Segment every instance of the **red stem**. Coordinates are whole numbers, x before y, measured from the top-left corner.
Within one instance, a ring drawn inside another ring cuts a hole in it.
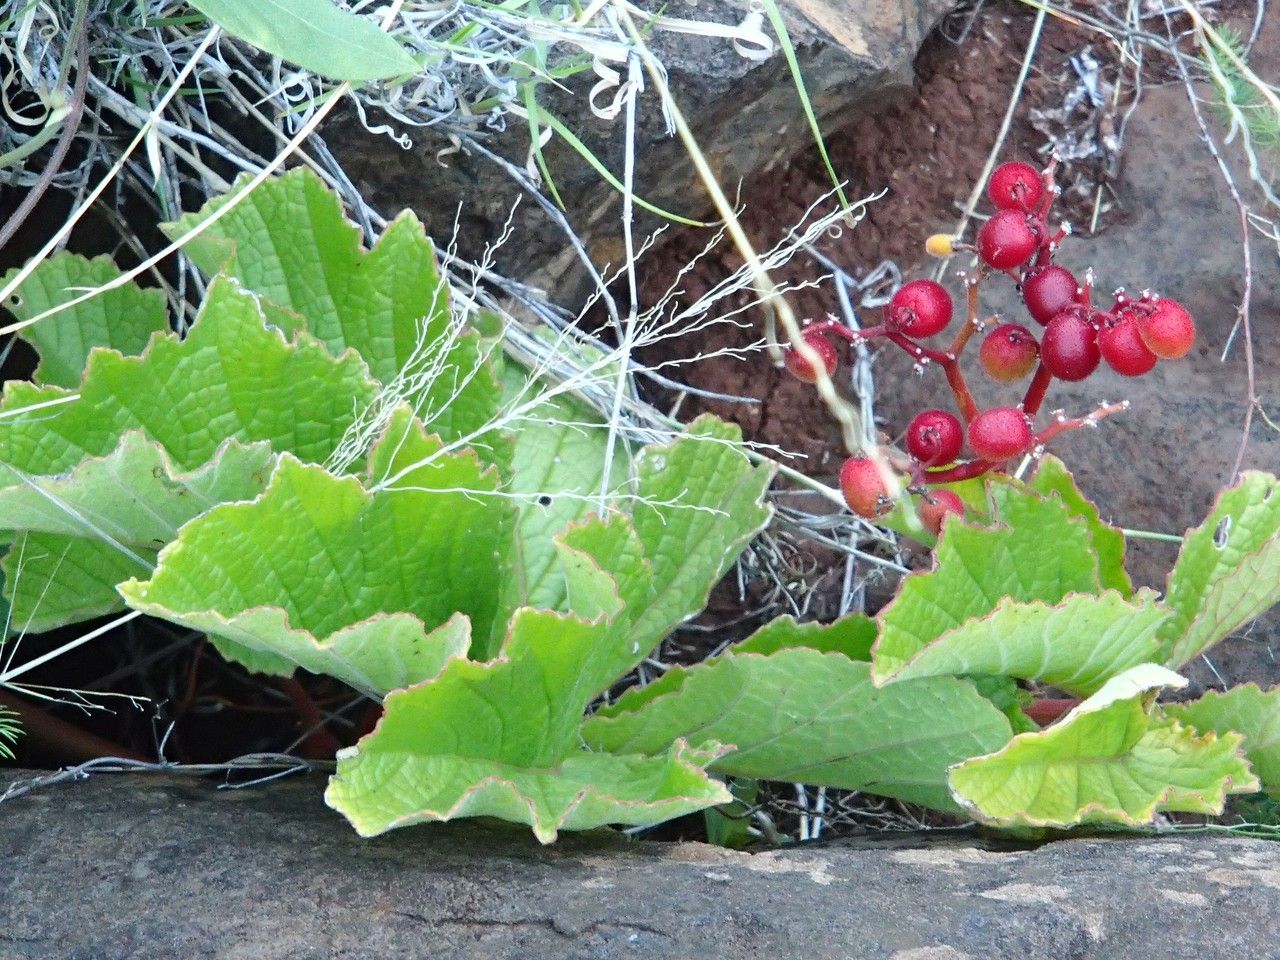
[[[1030,418],[1034,418],[1042,405],[1053,376],[1042,361],[1038,366],[1025,394],[1022,404],[1023,411]]]
[[[1118,403],[1102,405],[1092,413],[1082,418],[1060,419],[1052,423],[1042,431],[1035,435],[1034,445],[1043,446],[1062,433],[1088,426],[1095,426],[1099,420],[1128,408],[1128,401],[1122,401]]]
[[[1082,702],[1077,698],[1060,698],[1058,699],[1044,699],[1036,701],[1024,709],[1026,716],[1041,727],[1049,726]]]
[[[291,677],[280,682],[282,689],[288,694],[305,729],[312,730],[300,745],[299,752],[306,759],[331,759],[341,748],[341,744],[328,729],[323,715],[311,697],[296,678]]]
[[[973,478],[988,472],[998,465],[994,462],[983,460],[973,460],[942,471],[932,471],[927,474],[927,481],[931,484],[949,483]]]

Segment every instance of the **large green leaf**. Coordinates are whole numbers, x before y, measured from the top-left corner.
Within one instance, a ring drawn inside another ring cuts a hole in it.
[[[801,782],[883,794],[943,809],[955,809],[947,789],[946,768],[970,756],[994,750],[1008,741],[1011,733],[1007,718],[963,679],[938,678],[906,682],[879,689],[872,685],[868,665],[840,655],[792,645],[769,655],[732,653],[690,668],[674,667],[656,684],[627,694],[586,722],[582,734],[588,746],[616,753],[657,753],[681,737],[696,746],[731,745],[734,749],[713,763],[712,769],[724,775]]]
[[[107,457],[88,457],[67,473],[53,476],[23,476],[23,482],[0,488],[0,529],[18,530],[17,548],[3,560],[6,592],[12,602],[16,623],[35,632],[123,609],[116,587],[123,579],[147,574],[153,568],[157,550],[174,537],[182,524],[223,501],[252,499],[264,490],[274,457],[265,442],[245,446],[233,440],[223,444],[210,462],[188,473],[174,465],[163,449],[139,432],[130,429]]]
[[[1244,736],[1244,751],[1264,789],[1274,797],[1280,798],[1280,686],[1264,691],[1255,684],[1246,684],[1221,693],[1213,691],[1190,703],[1168,705],[1163,708],[1166,715],[1191,726],[1201,733],[1215,733],[1223,737],[1234,731]]]
[[[541,842],[551,842],[560,829],[586,829],[607,824],[650,824],[730,800],[728,791],[702,771],[716,752],[692,750],[679,742],[657,756],[623,756],[586,751],[576,746],[578,724],[584,707],[611,682],[614,665],[630,658],[626,630],[616,630],[605,620],[589,623],[574,616],[526,609],[517,612],[500,657],[487,663],[453,659],[436,679],[386,697],[386,713],[373,733],[339,757],[338,769],[326,792],[326,801],[366,836],[409,824],[468,816],[493,816],[530,825]]]
[[[898,594],[880,615],[881,632],[874,648],[872,672],[877,682],[887,680],[933,640],[971,620],[991,613],[1001,600],[1056,604],[1072,592],[1095,593],[1099,590],[1098,562],[1087,522],[1075,516],[1059,498],[1044,498],[1016,485],[994,482],[989,487],[997,523],[985,528],[962,522],[947,522],[934,553],[934,570],[905,578]]]
[[[209,632],[226,655],[260,671],[291,672],[294,665],[335,676],[375,695],[434,676],[446,657],[463,653],[470,638],[464,623],[427,635],[461,612],[477,632],[488,634],[495,614],[504,557],[510,546],[511,511],[505,500],[496,496],[498,475],[470,453],[445,455],[403,406],[369,457],[369,476],[403,474],[401,479],[370,494],[356,477],[338,477],[284,454],[264,495],[254,502],[221,505],[188,524],[164,552],[150,581],[124,583],[119,590],[132,608]]]
[[[556,397],[540,405],[516,430],[509,489],[518,505],[515,574],[511,579],[511,607],[526,605],[544,609],[565,609],[565,586],[558,562],[554,536],[598,509],[602,486],[613,493],[626,479],[631,453],[620,439],[607,485],[603,483],[608,426],[594,411],[570,397]],[[503,371],[508,395],[520,395],[528,375],[511,364]]]
[[[632,520],[637,537],[652,568],[652,583],[631,592],[624,581],[622,588],[631,628],[641,646],[652,646],[673,628],[705,607],[712,587],[724,575],[748,543],[768,522],[772,512],[763,497],[772,479],[772,470],[764,465],[752,466],[736,445],[742,440],[739,429],[706,415],[695,420],[680,437],[667,444],[646,446],[639,453]],[[614,557],[596,555],[604,570],[616,570]]]
[[[1092,544],[1099,561],[1099,575],[1102,588],[1116,590],[1126,597],[1133,593],[1133,585],[1124,566],[1125,546],[1124,535],[1120,530],[1102,521],[1097,506],[1084,496],[1060,459],[1047,454],[1041,461],[1028,485],[1032,489],[1047,496],[1057,495],[1072,513],[1086,521],[1092,538]]]
[[[103,541],[50,533],[26,531],[19,533],[3,560],[4,596],[12,604],[12,628],[21,632],[40,632],[124,609],[115,585],[131,577],[146,575],[155,563],[155,548],[139,547],[127,553]]]
[[[1151,716],[1152,701],[1159,687],[1185,685],[1185,679],[1155,664],[1143,664],[1117,676],[1054,725],[1040,732],[1020,734],[998,752],[964,761],[950,770],[953,797],[976,819],[1002,826],[1066,827],[1082,823],[1112,822],[1133,825],[1149,822],[1157,810],[1220,814],[1227,794],[1256,790],[1258,784],[1240,750],[1242,738],[1237,734],[1199,736],[1194,729],[1167,718]]]
[[[253,499],[264,490],[275,458],[265,442],[245,445],[234,439],[224,442],[209,461],[188,472],[176,465],[162,447],[137,430],[127,430],[116,447],[103,457],[88,456],[66,473],[47,476],[23,476],[19,482],[0,488],[0,529],[40,531],[158,549],[173,538],[182,524],[222,502]]]
[[[262,183],[183,249],[206,273],[232,275],[247,289],[301,317],[307,329],[336,356],[355,348],[376,378],[410,404],[429,429],[447,442],[476,435],[470,443],[488,460],[505,466],[509,459],[508,441],[495,431],[479,436],[498,413],[502,390],[486,357],[493,344],[461,329],[451,315],[449,287],[440,273],[433,247],[416,216],[407,211],[390,224],[372,251],[362,249],[359,229],[345,217],[339,199],[310,171],[303,167]],[[230,203],[235,191],[165,227],[170,237],[180,236]]]
[[[1165,662],[1174,667],[1183,665],[1280,601],[1280,483],[1274,475],[1248,471],[1236,485],[1222,493],[1211,513],[1200,526],[1187,532],[1177,560],[1169,576],[1165,601],[1177,614],[1161,628],[1160,636],[1164,644]]]
[[[232,35],[268,53],[297,64],[319,75],[339,80],[354,81],[389,79],[418,72],[419,64],[396,40],[381,30],[373,21],[339,8],[329,0],[192,0],[191,5]]]
[[[762,500],[771,474],[750,464],[735,446],[736,430],[704,418],[671,443],[645,449],[639,458],[634,516],[615,512],[607,521],[594,517],[563,532],[558,548],[566,602],[574,614],[519,609],[496,657],[485,664],[453,660],[434,680],[388,696],[386,715],[376,731],[341,761],[326,796],[364,835],[423,820],[490,815],[530,824],[540,840],[551,840],[558,829],[580,829],[607,823],[647,824],[728,801],[729,793],[702,770],[720,750],[706,741],[699,750],[671,739],[649,754],[616,755],[585,750],[580,746],[582,714],[588,705],[650,652],[668,630],[702,607],[711,587],[770,515]]]
[[[92,347],[112,348],[126,355],[141,354],[153,333],[169,330],[164,292],[125,283],[21,330],[18,334],[38,351],[41,359],[34,376],[36,382],[71,388],[79,384]],[[105,256],[90,260],[64,251],[42,261],[4,305],[21,322],[77,297],[83,290],[97,288],[119,278],[120,270]],[[6,287],[17,270],[0,278],[0,287]]]
[[[1099,595],[1075,594],[1052,606],[1041,602],[1023,603],[1004,600],[986,617],[972,619],[938,637],[888,678],[893,681],[930,676],[978,674],[1003,675],[1047,683],[1080,695],[1092,694],[1113,676],[1133,666],[1154,661],[1159,656],[1158,628],[1171,614],[1156,602],[1156,594],[1144,590],[1131,602],[1112,590]]]
[[[9,381],[0,411],[0,486],[23,482],[21,474],[36,476],[62,474],[86,458],[110,455],[126,431],[139,430],[161,445],[176,466],[192,470],[213,458],[225,440],[268,441],[276,451],[288,451],[311,463],[328,459],[359,411],[374,397],[375,388],[359,358],[351,354],[335,361],[322,346],[301,333],[292,344],[266,325],[256,301],[231,281],[219,278],[211,284],[199,318],[184,341],[168,334],[155,336],[143,356],[126,358],[113,351],[94,350],[77,401],[21,412],[67,394],[59,388]]]

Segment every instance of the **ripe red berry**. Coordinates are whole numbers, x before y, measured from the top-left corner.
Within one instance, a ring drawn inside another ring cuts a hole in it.
[[[795,348],[789,347],[784,352],[784,363],[791,374],[802,381],[811,384],[818,380],[817,372],[807,359]],[[818,354],[826,368],[827,375],[831,376],[836,371],[838,364],[838,355],[836,349],[823,335],[814,333],[805,333],[802,338]]]
[[[947,411],[934,409],[922,412],[911,421],[906,431],[905,444],[912,457],[925,466],[935,466],[950,463],[957,458],[963,445],[964,431],[959,419]]]
[[[1189,352],[1195,340],[1195,325],[1190,315],[1177,301],[1167,298],[1155,300],[1154,308],[1151,312],[1140,315],[1138,319],[1138,331],[1145,346],[1160,359],[1179,359]]]
[[[1041,174],[1033,167],[1023,162],[1008,162],[997,167],[990,178],[987,188],[988,197],[995,206],[1002,209],[1018,209],[1027,210],[1036,206],[1042,198],[1044,189]]]
[[[1022,411],[1014,408],[1005,407],[989,409],[977,415],[969,425],[969,445],[977,456],[984,460],[1002,462],[1025,452],[1031,445],[1034,439],[1028,419]]]
[[[868,519],[873,519],[886,513],[891,507],[886,486],[875,463],[863,456],[847,458],[841,469],[840,478],[841,489],[846,503],[854,513]]]
[[[1078,281],[1070,271],[1058,265],[1049,265],[1032,272],[1023,283],[1022,292],[1025,305],[1032,316],[1040,325],[1045,326],[1058,314],[1075,303],[1079,290]]]
[[[917,512],[922,523],[930,532],[936,535],[940,532],[945,517],[949,514],[964,515],[965,505],[962,499],[950,490],[933,490],[926,493],[921,499]]]
[[[885,318],[887,323],[909,336],[916,337],[929,337],[941,332],[951,321],[954,308],[951,297],[942,285],[932,280],[921,279],[912,281],[902,286],[894,295],[886,308]]]
[[[1067,381],[1077,381],[1085,379],[1097,368],[1101,357],[1097,341],[1097,334],[1092,324],[1077,312],[1066,311],[1053,318],[1046,328],[1041,341],[1041,359],[1048,371],[1054,376]]]
[[[1018,210],[999,210],[983,226],[977,235],[977,247],[981,259],[995,269],[1004,270],[1018,267],[1027,262],[1039,246],[1037,235],[1028,222],[1026,215]]]
[[[1098,344],[1101,355],[1112,369],[1124,376],[1135,377],[1147,373],[1156,365],[1158,358],[1142,341],[1136,319],[1130,313],[1122,313],[1106,322],[1098,334]]]
[[[988,375],[998,382],[1012,382],[1023,378],[1035,367],[1039,356],[1039,347],[1036,339],[1026,327],[1015,324],[1001,324],[988,334],[981,345],[979,359],[981,366]]]

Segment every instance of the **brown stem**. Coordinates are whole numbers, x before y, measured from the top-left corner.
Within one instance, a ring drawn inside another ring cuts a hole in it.
[[[17,713],[23,730],[25,743],[39,753],[42,762],[54,764],[78,764],[101,757],[116,757],[146,762],[151,759],[121,745],[85,730],[74,724],[55,716],[24,698],[0,690],[0,704]]]

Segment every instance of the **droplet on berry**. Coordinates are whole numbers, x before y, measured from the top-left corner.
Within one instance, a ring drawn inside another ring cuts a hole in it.
[[[1077,381],[1085,379],[1097,368],[1101,356],[1097,342],[1097,334],[1091,323],[1074,311],[1066,311],[1053,318],[1047,326],[1041,340],[1041,360],[1051,375],[1067,381]]]
[[[908,425],[905,437],[905,444],[910,455],[921,464],[927,466],[936,466],[950,463],[957,458],[963,445],[964,433],[961,423],[957,417],[944,410],[932,409],[920,413]]]
[[[1039,241],[1025,214],[1018,210],[1005,209],[997,212],[982,227],[977,236],[977,246],[980,258],[994,269],[1005,270],[1018,267],[1027,262],[1039,246]]]
[[[1079,294],[1079,284],[1075,276],[1067,269],[1058,265],[1049,265],[1032,272],[1024,282],[1022,288],[1024,302],[1032,317],[1042,326],[1047,325],[1056,315],[1076,302]]]
[[[920,279],[905,284],[894,294],[886,308],[885,319],[887,324],[912,337],[929,337],[941,332],[951,321],[954,307],[951,297],[942,285],[932,280]]]
[[[1155,301],[1153,310],[1138,317],[1138,330],[1142,340],[1148,349],[1158,357],[1165,359],[1180,359],[1190,351],[1195,339],[1195,327],[1193,319],[1181,304],[1169,298],[1162,298]]]
[[[1036,206],[1043,196],[1043,182],[1040,172],[1028,164],[1020,162],[1006,162],[995,169],[988,183],[987,193],[992,203],[997,207],[1003,209],[1028,210]]]
[[[935,535],[939,534],[946,515],[953,514],[964,517],[965,505],[962,499],[951,490],[931,490],[922,497],[917,509],[918,515],[925,528]]]
[[[993,379],[999,382],[1011,382],[1022,379],[1035,367],[1039,357],[1039,348],[1036,338],[1026,327],[1016,324],[1002,324],[991,331],[982,342],[979,354],[979,361],[985,372]]]
[[[1124,313],[1109,319],[1098,333],[1098,344],[1101,355],[1112,369],[1123,376],[1134,377],[1147,373],[1156,365],[1158,358],[1144,343],[1139,333],[1138,323],[1132,315]]]
[[[867,519],[873,519],[887,513],[891,506],[884,481],[875,463],[866,457],[859,456],[847,459],[841,468],[840,485],[846,503],[854,513]]]
[[[806,383],[812,384],[817,382],[818,378],[817,372],[807,359],[795,348],[789,347],[784,351],[783,360],[789,372],[798,379]],[[836,349],[823,335],[815,333],[807,333],[803,335],[804,341],[816,352],[824,365],[828,376],[833,375],[838,366],[838,355]]]
[[[1034,438],[1028,419],[1022,411],[1011,407],[987,409],[976,416],[969,425],[969,445],[977,456],[984,460],[1002,462],[1025,452],[1032,445]]]

